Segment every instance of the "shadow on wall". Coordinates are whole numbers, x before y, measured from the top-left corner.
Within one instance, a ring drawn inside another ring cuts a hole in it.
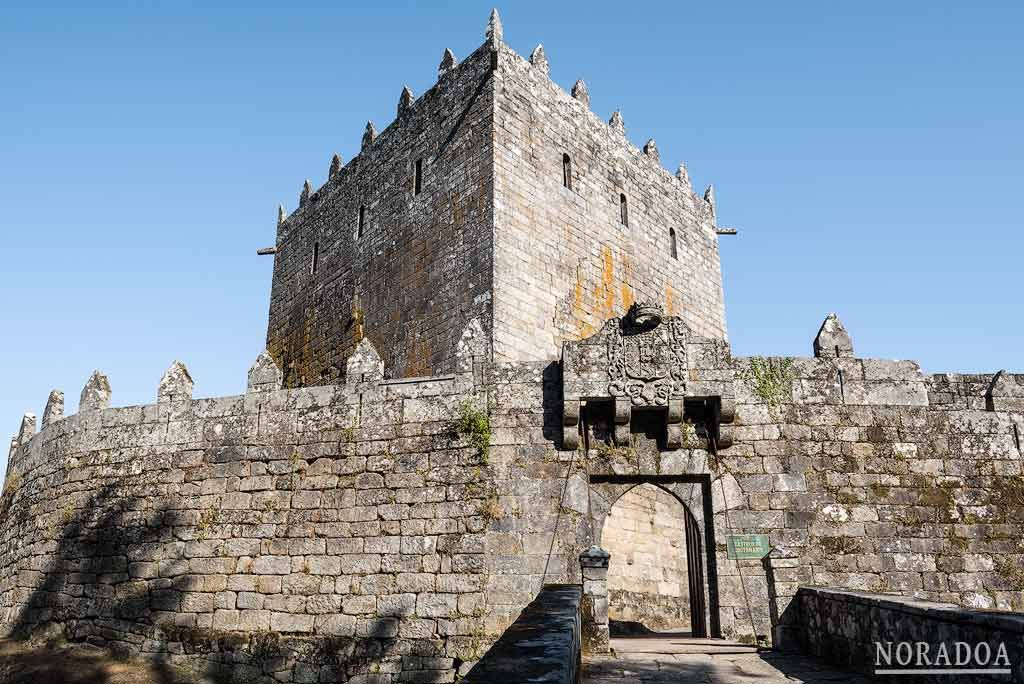
[[[121,480],[104,485],[64,526],[44,571],[19,570],[18,579],[33,586],[22,603],[11,628],[13,637],[40,640],[64,638],[107,648],[117,657],[142,656],[149,662],[154,683],[171,684],[197,677],[213,684],[240,682],[278,682],[274,675],[289,672],[291,681],[344,680],[354,675],[378,672],[384,658],[399,659],[401,655],[381,619],[369,624],[368,637],[288,636],[269,631],[233,632],[175,624],[175,617],[194,614],[183,611],[182,601],[208,600],[204,615],[212,615],[214,595],[225,587],[203,585],[216,579],[214,575],[187,574],[184,543],[175,536],[175,528],[201,529],[194,512],[148,507],[153,498],[123,496],[133,485]],[[104,678],[83,680],[80,657],[46,663],[33,681],[104,682]],[[177,644],[172,655],[167,643]],[[246,511],[221,511],[243,515]],[[24,498],[18,505],[27,509]],[[175,577],[157,577],[173,573]]]

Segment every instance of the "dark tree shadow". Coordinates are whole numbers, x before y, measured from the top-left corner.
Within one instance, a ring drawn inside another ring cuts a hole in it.
[[[443,646],[425,639],[422,645],[405,640],[400,649],[393,618],[375,618],[364,631],[368,636],[340,637],[309,635],[282,635],[271,632],[236,632],[173,626],[184,593],[195,590],[202,576],[177,573],[176,577],[149,582],[131,576],[130,567],[135,563],[158,565],[149,552],[176,539],[174,529],[193,525],[188,512],[146,507],[149,497],[123,495],[146,486],[127,478],[103,485],[61,530],[40,581],[35,582],[27,599],[21,603],[12,632],[15,639],[28,640],[39,656],[39,644],[66,641],[98,647],[95,655],[83,655],[73,649],[52,649],[53,657],[31,678],[31,684],[88,682],[102,684],[108,680],[98,664],[104,659],[145,659],[153,684],[182,684],[199,680],[221,684],[244,682],[276,682],[273,674],[289,668],[309,681],[344,681],[354,675],[376,672],[383,660],[411,657],[443,657]],[[0,654],[0,667],[28,668],[34,658],[12,655],[10,662]]]

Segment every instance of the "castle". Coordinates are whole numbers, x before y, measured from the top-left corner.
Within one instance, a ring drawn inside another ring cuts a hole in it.
[[[85,386],[77,415],[63,415],[63,393],[52,392],[37,433],[35,416],[26,415],[12,444],[0,510],[0,624],[8,635],[50,630],[206,673],[226,673],[240,681],[447,682],[465,674],[547,583],[582,585],[586,647],[607,648],[610,620],[687,626],[693,634],[785,643],[796,628],[791,607],[799,585],[828,585],[1007,610],[1022,607],[1024,375],[924,375],[914,362],[859,358],[839,318],[828,316],[806,358],[733,357],[726,333],[713,190],[695,195],[683,166],[675,175],[662,168],[653,139],[640,150],[629,144],[618,112],[606,123],[592,113],[582,81],[568,94],[551,81],[542,47],[525,60],[505,45],[497,13],[492,14],[483,44],[460,63],[446,50],[435,86],[418,98],[404,89],[395,121],[378,134],[369,123],[359,155],[344,165],[336,156],[323,187],[304,186],[298,208],[278,220],[267,347],[253,365],[244,395],[194,400],[189,370],[176,361],[160,381],[154,405],[111,407],[111,383],[97,371]]]

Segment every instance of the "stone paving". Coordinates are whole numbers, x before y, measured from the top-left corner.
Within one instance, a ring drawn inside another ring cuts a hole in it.
[[[772,651],[758,651],[753,647],[724,640],[665,636],[654,637],[614,638],[610,641],[614,653],[609,656],[587,656],[584,660],[583,684],[649,684],[671,682],[710,684],[741,684],[752,682],[771,684],[797,682],[808,684],[868,684],[875,679],[835,670],[806,657]]]

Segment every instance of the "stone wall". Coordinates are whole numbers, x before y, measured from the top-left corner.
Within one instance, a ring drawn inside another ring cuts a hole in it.
[[[613,443],[613,412],[599,401],[584,407],[581,451],[562,450],[562,369],[558,363],[490,364],[462,357],[463,373],[407,381],[383,380],[383,365],[365,340],[350,359],[349,384],[282,390],[274,363],[262,356],[244,396],[193,400],[187,371],[175,364],[162,384],[158,403],[109,409],[110,385],[99,375],[89,382],[79,415],[62,417],[52,397],[37,435],[34,418],[23,421],[0,503],[0,618],[7,631],[25,631],[50,623],[61,624],[70,637],[111,644],[175,662],[303,681],[318,676],[380,682],[406,677],[450,678],[467,669],[546,584],[580,581],[579,553],[599,541],[608,511],[635,479],[657,484],[688,504],[702,526],[705,491],[715,533],[706,583],[717,586],[722,633],[737,638],[769,635],[801,583],[886,591],[977,607],[1017,609],[1022,594],[1020,537],[1024,536],[1024,481],[1019,443],[1021,385],[1019,376],[924,376],[913,363],[852,358],[734,359],[723,342],[691,335],[686,338],[687,399],[681,448],[669,450],[643,414],[635,414],[626,446]],[[732,533],[762,533],[789,556],[787,570],[770,576],[763,561],[729,561],[724,541]],[[719,421],[708,396],[735,403],[733,423]]]
[[[581,586],[577,585],[545,585],[532,602],[526,606],[516,620],[463,680],[467,684],[493,684],[497,682],[510,684],[544,682],[555,684],[579,684],[581,673]]]
[[[629,490],[616,501],[605,520],[601,536],[601,545],[610,555],[607,584],[609,595],[609,618],[614,621],[638,623],[649,629],[688,629],[690,624],[684,511],[681,504],[671,495],[655,486],[644,484]]]
[[[489,51],[482,47],[455,68],[443,69],[436,85],[417,99],[400,102],[397,119],[373,138],[368,131],[360,154],[343,166],[338,162],[321,188],[304,191],[298,208],[279,224],[266,346],[285,372],[286,387],[336,383],[343,373],[345,360],[364,333],[381,353],[391,376],[401,377],[453,372],[460,334],[474,317],[489,330],[492,270],[492,112]],[[422,170],[421,192],[414,192],[416,162]],[[313,273],[314,248],[318,265]]]
[[[938,669],[940,673],[929,675],[900,675],[901,681],[938,683],[951,681],[972,682],[1024,682],[1024,616],[1017,614],[1000,614],[960,608],[954,605],[865,592],[807,587],[800,590],[796,607],[799,612],[797,620],[805,652],[850,670],[873,674],[876,669]],[[1013,674],[961,674],[941,673],[945,669],[999,669],[1000,665]],[[999,657],[1000,646],[1005,647],[1005,659]]]
[[[589,96],[577,86],[574,98],[549,79],[546,58],[536,53],[528,62],[503,45],[495,75],[495,191],[494,348],[495,358],[521,361],[557,358],[563,341],[588,337],[609,318],[624,313],[634,300],[661,303],[669,314],[680,316],[697,334],[724,339],[726,330],[718,246],[712,205],[694,194],[684,168],[677,178],[664,169],[653,145],[645,152],[632,146],[617,122],[606,123],[589,110]],[[563,154],[571,157],[571,189],[563,186]],[[628,227],[620,221],[620,194],[627,197]],[[671,256],[674,233],[677,258]]]

